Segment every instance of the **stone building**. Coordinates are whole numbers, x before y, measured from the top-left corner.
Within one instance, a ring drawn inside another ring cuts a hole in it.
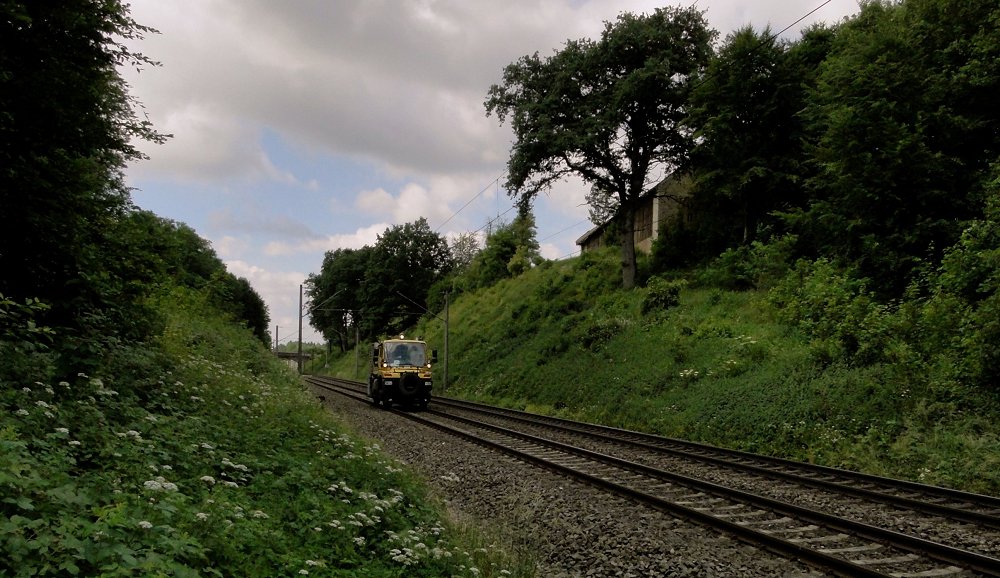
[[[691,192],[691,180],[689,176],[677,176],[671,175],[641,195],[636,214],[634,238],[637,252],[650,253],[653,241],[658,237],[661,223],[668,223],[679,215],[686,219],[685,203]],[[581,253],[606,246],[620,246],[620,241],[615,235],[608,239],[609,222],[593,227],[576,240],[576,244],[580,247]]]

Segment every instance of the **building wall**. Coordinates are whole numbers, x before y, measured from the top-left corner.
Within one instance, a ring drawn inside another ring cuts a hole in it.
[[[683,212],[683,201],[690,195],[691,185],[690,177],[677,177],[671,176],[661,182],[643,196],[637,209],[634,236],[636,250],[647,254],[651,252],[653,241],[657,238],[661,223],[668,222]],[[577,241],[583,252],[618,243],[617,239],[607,239],[606,226],[602,225],[591,230]]]

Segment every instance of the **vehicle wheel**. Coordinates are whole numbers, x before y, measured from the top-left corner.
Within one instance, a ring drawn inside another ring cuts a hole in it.
[[[413,373],[409,373],[404,375],[403,375],[400,381],[399,390],[402,395],[408,398],[412,399],[417,395],[420,390],[421,385],[421,381],[417,375]]]

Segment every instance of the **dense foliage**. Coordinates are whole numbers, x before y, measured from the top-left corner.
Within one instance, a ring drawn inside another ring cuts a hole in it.
[[[460,271],[463,275],[452,284],[464,290],[493,285],[501,280],[518,276],[540,262],[539,246],[537,241],[534,217],[530,211],[522,207],[517,216],[511,223],[499,225],[487,235],[483,249],[476,254],[466,270]]]
[[[96,374],[78,374],[64,380],[4,382],[0,401],[0,576],[237,576],[269,578],[277,576],[523,576],[518,567],[493,548],[477,550],[456,539],[415,479],[373,446],[351,436],[302,387],[296,376],[245,330],[224,319],[205,293],[179,287],[156,300],[155,309],[163,314],[167,326],[154,343],[139,347],[116,346]],[[31,320],[37,308],[0,303],[0,316]],[[20,344],[40,339],[23,331]]]
[[[41,319],[57,331],[54,338],[69,357],[83,363],[113,338],[106,337],[95,343],[99,335],[142,339],[155,324],[141,302],[145,287],[129,280],[127,235],[122,220],[131,203],[121,175],[126,162],[141,157],[131,140],[135,138],[157,141],[164,138],[137,117],[117,67],[153,64],[146,58],[128,50],[121,40],[139,37],[151,30],[135,23],[117,2],[72,1],[56,3],[6,0],[0,3],[0,167],[0,212],[5,220],[0,232],[0,293],[17,301],[38,298],[49,305]]]
[[[828,259],[868,280],[880,299],[899,298],[929,268],[937,266],[971,220],[983,217],[990,165],[1000,156],[1000,113],[991,103],[999,88],[1000,10],[993,1],[907,0],[902,2],[872,1],[862,3],[860,13],[832,27],[812,27],[796,42],[778,42],[767,29],[757,34],[748,27],[732,33],[718,51],[692,96],[687,122],[700,139],[686,167],[696,183],[686,203],[686,221],[666,223],[658,262],[671,267],[690,263],[691,255],[710,259],[724,250],[795,233],[797,256]]]
[[[1000,88],[1000,35],[995,24],[1000,18],[1000,8],[992,1],[912,0],[898,4],[874,2],[865,4],[859,15],[837,28],[830,53],[823,63],[803,114],[811,136],[812,160],[818,170],[806,183],[811,200],[805,225],[820,252],[845,255],[881,288],[899,293],[913,277],[914,269],[923,258],[937,262],[946,248],[957,242],[965,221],[982,215],[986,169],[1000,154],[1000,111],[989,102]]]
[[[267,339],[267,314],[262,301],[245,280],[232,277],[203,241],[189,229],[134,210],[122,176],[126,163],[142,158],[133,141],[143,139],[160,142],[165,138],[139,117],[117,67],[155,65],[149,58],[131,51],[123,42],[154,31],[131,20],[126,6],[114,1],[27,2],[8,0],[0,3],[0,191],[0,212],[5,218],[0,233],[0,295],[19,303],[35,299],[47,305],[35,321],[52,329],[51,342],[62,379],[98,364],[103,351],[122,341],[140,341],[154,335],[163,324],[145,303],[160,284],[175,275],[190,286],[216,278],[218,303]]]
[[[808,30],[798,44],[779,42],[768,27],[758,32],[747,26],[729,35],[694,88],[686,122],[694,132],[697,142],[686,165],[695,178],[696,192],[690,200],[690,211],[698,216],[692,225],[696,233],[685,241],[688,257],[703,258],[735,245],[752,243],[760,237],[774,234],[782,225],[773,212],[802,206],[801,186],[803,125],[797,114],[802,108],[810,71],[825,54],[823,47],[826,37],[823,30]],[[685,225],[682,221],[665,223],[670,229]]]

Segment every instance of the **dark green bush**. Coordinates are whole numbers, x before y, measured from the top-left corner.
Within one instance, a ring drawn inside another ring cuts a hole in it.
[[[894,306],[880,302],[868,288],[865,280],[856,278],[852,271],[840,269],[824,258],[812,262],[800,261],[789,275],[771,290],[769,296],[771,303],[778,307],[784,320],[797,326],[813,339],[813,343],[819,346],[818,357],[826,362],[833,362],[838,351],[855,363],[869,364],[884,360],[886,350],[899,322]]]
[[[680,302],[679,295],[682,288],[686,286],[686,282],[682,280],[675,280],[669,281],[659,277],[655,277],[650,279],[647,285],[647,292],[642,301],[641,307],[641,311],[643,315],[666,310],[677,306]]]
[[[696,280],[700,285],[740,291],[758,288],[768,288],[784,278],[789,269],[797,238],[793,235],[786,235],[764,243],[758,241],[726,250],[697,273]]]

